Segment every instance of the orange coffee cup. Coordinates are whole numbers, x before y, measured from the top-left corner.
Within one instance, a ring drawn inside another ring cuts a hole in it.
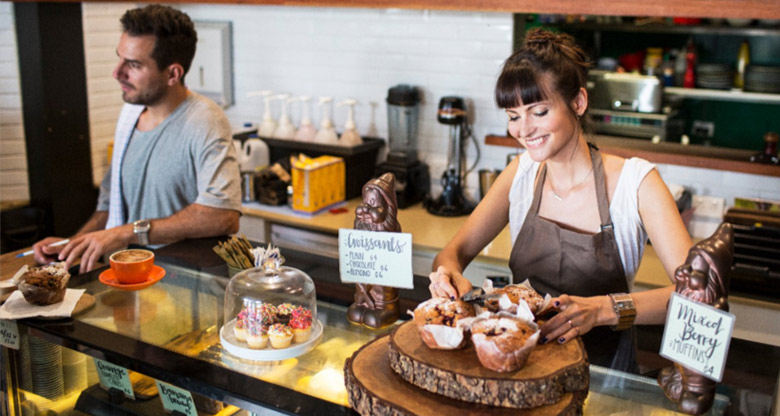
[[[111,268],[117,281],[121,284],[133,284],[142,283],[148,280],[154,265],[154,254],[152,251],[143,249],[127,249],[112,254],[109,259]]]

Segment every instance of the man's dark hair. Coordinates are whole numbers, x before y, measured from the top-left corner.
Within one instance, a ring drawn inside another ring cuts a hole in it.
[[[128,10],[120,19],[124,32],[132,36],[154,35],[156,39],[152,55],[157,65],[158,69],[162,69],[173,63],[182,64],[185,76],[191,65],[196,50],[197,34],[193,23],[187,14],[170,7],[157,4],[152,4],[144,7]]]

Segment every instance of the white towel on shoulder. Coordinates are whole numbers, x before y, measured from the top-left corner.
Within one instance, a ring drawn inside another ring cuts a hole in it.
[[[122,199],[121,184],[121,166],[124,154],[138,120],[145,107],[144,105],[125,104],[120,113],[115,133],[114,147],[111,164],[111,177],[109,207],[109,216],[106,225],[106,229],[124,225],[126,221]]]

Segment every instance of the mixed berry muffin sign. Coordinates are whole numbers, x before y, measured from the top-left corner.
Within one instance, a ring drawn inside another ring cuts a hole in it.
[[[260,301],[247,301],[236,317],[234,329],[234,334],[237,341],[247,344],[250,349],[262,349],[266,348],[281,349],[289,347],[293,343],[303,343],[309,340],[311,332],[312,320],[311,310],[302,306],[289,303],[284,303],[276,305]]]

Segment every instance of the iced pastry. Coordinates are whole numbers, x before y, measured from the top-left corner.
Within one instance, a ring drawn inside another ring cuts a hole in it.
[[[49,305],[60,302],[63,300],[70,275],[66,269],[55,265],[46,265],[48,266],[32,267],[20,278],[18,287],[27,302],[36,305]]]
[[[307,341],[311,334],[312,318],[312,314],[309,309],[302,307],[297,307],[291,311],[291,317],[289,324],[292,329],[294,337],[294,342],[299,343]]]
[[[246,340],[248,344],[251,349],[261,349],[266,347],[268,343],[269,337],[266,328],[260,325],[254,325],[249,327],[247,334]]]
[[[295,305],[288,303],[283,303],[276,306],[277,318],[280,323],[287,324],[289,323],[292,311],[295,309]]]
[[[488,369],[500,372],[515,371],[522,367],[536,344],[538,337],[538,328],[533,322],[527,323],[519,319],[508,316],[495,316],[485,319],[477,318],[471,326],[471,338],[481,364]]]
[[[241,342],[247,342],[247,315],[248,313],[246,308],[243,308],[237,316],[236,321],[234,328],[234,333],[237,340]]]
[[[287,348],[290,344],[292,340],[293,336],[292,331],[288,325],[277,323],[270,326],[268,330],[268,335],[272,348],[278,349]]]

